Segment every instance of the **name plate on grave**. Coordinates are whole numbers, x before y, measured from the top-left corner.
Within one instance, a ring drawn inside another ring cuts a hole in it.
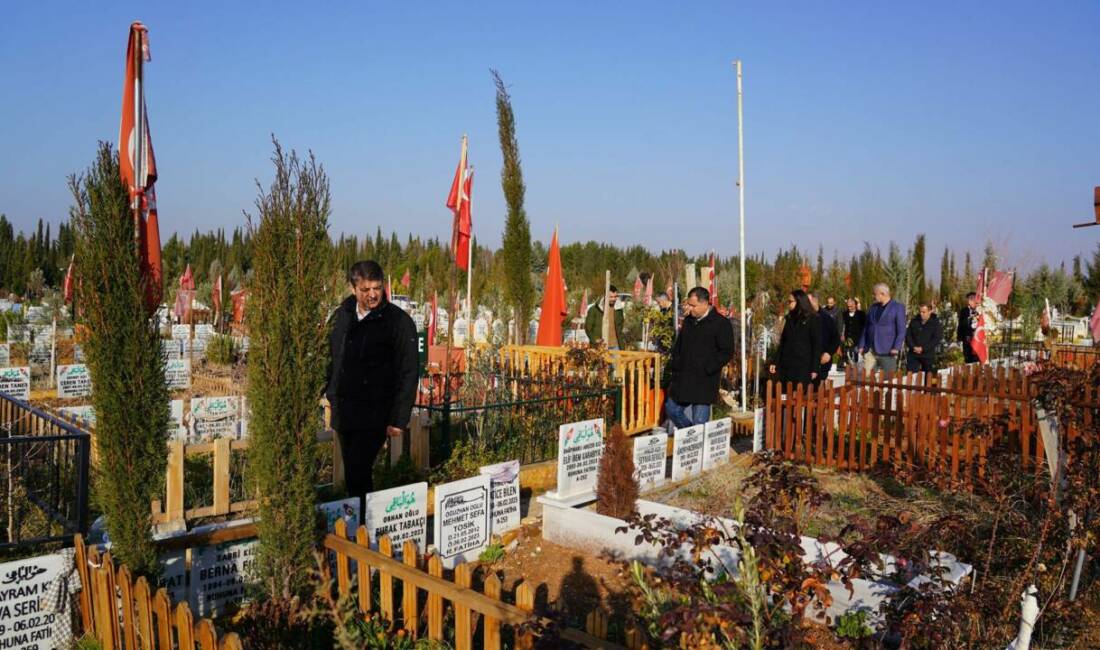
[[[70,612],[65,605],[69,596],[65,577],[73,571],[72,550],[0,564],[0,648],[15,650],[67,649],[71,643],[72,629]]]
[[[595,489],[599,463],[604,448],[604,420],[601,418],[559,426],[559,447],[556,497],[563,498],[583,494]]]
[[[57,398],[72,398],[89,396],[92,392],[92,384],[89,369],[85,364],[75,364],[71,365],[58,365],[57,370]]]
[[[645,436],[634,437],[633,457],[636,476],[640,487],[656,487],[662,485],[666,479],[666,456],[668,433],[660,432]]]
[[[187,359],[166,360],[165,368],[166,382],[169,390],[184,390],[189,388],[191,384],[191,362]]]
[[[700,473],[702,469],[705,444],[705,426],[700,424],[689,427],[676,429],[674,436],[672,471],[672,481],[679,481]]]
[[[245,599],[247,581],[258,545],[258,540],[252,540],[225,543],[191,549],[192,561],[190,587],[191,607],[196,617],[208,617],[220,615],[231,605],[240,604]]]
[[[30,391],[31,373],[29,367],[9,367],[0,369],[0,392],[4,392],[16,399],[28,401],[30,397]]]
[[[491,484],[489,476],[481,475],[436,486],[434,503],[435,529],[435,545],[445,568],[452,568],[458,564],[475,560],[488,543],[490,534],[490,498]]]
[[[728,417],[707,422],[705,426],[705,435],[706,439],[703,466],[703,470],[708,470],[729,461],[730,453],[730,445],[732,430],[732,419]]]
[[[481,467],[479,471],[480,475],[490,476],[491,494],[491,504],[490,508],[491,522],[491,535],[500,535],[519,526],[520,522],[520,493],[519,476],[520,464],[518,460],[514,460]]]
[[[395,555],[400,555],[403,543],[408,539],[416,542],[420,553],[424,551],[427,541],[427,482],[421,482],[366,494],[365,501],[366,514],[365,523],[372,547],[377,548],[378,540],[384,535],[389,535]]]

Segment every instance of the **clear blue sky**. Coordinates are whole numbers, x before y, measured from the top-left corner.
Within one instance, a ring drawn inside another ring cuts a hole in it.
[[[476,237],[498,246],[505,218],[490,66],[500,69],[513,93],[533,237],[547,241],[556,223],[565,242],[590,239],[733,254],[737,245],[735,57],[745,60],[746,184],[749,249],[770,252],[789,243],[849,255],[868,240],[884,249],[891,238],[908,246],[919,230],[929,235],[929,272],[934,274],[945,242],[979,251],[988,237],[1004,250],[1007,264],[1027,267],[1093,250],[1100,228],[1072,231],[1069,224],[1091,219],[1092,187],[1100,184],[1100,2],[804,3],[681,3],[635,2],[266,3],[8,3],[0,27],[0,210],[23,229],[43,216],[54,223],[68,214],[67,175],[88,165],[98,139],[117,140],[126,34],[130,20],[142,19],[150,29],[147,99],[160,176],[157,194],[165,232],[240,225],[256,194],[254,180],[268,181],[271,132],[288,147],[314,150],[332,177],[333,231],[372,233],[376,229],[449,237],[449,214],[443,205],[464,131],[470,135]]]

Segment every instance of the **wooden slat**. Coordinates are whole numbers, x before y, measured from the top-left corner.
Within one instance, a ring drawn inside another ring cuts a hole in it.
[[[393,582],[392,573],[385,568],[381,568],[379,572],[380,596],[380,608],[382,616],[385,620],[390,622],[394,621],[394,605]],[[379,553],[385,557],[392,559],[393,555],[392,544],[388,535],[384,535],[378,542],[379,548]]]
[[[187,603],[181,603],[176,606],[176,631],[178,643],[179,650],[193,650],[194,646],[194,627],[193,616]]]
[[[202,618],[197,627],[197,641],[201,650],[218,650],[218,637],[214,626],[210,619]]]
[[[419,617],[418,612],[418,590],[415,583],[403,581],[402,586],[402,617],[405,629],[413,639],[417,638]],[[402,552],[402,558],[406,566],[417,570],[418,550],[416,543],[411,540],[407,540],[403,543]]]
[[[133,587],[129,567],[121,566],[117,569],[116,577],[119,593],[119,604],[121,608],[122,620],[122,640],[126,649],[136,648],[136,642]]]
[[[80,615],[83,630],[94,633],[94,628],[92,606],[92,595],[94,590],[89,575],[88,555],[82,535],[78,533],[74,538],[74,559],[81,582],[81,589],[79,593]],[[5,408],[11,405],[8,401],[3,401]]]
[[[213,464],[213,478],[214,482],[213,489],[213,507],[216,515],[223,515],[230,512],[230,471],[231,461],[230,438],[220,438],[215,441]]]
[[[356,567],[358,586],[358,604],[360,613],[369,614],[372,609],[371,598],[372,600],[372,591],[370,567],[366,562],[357,562]],[[356,544],[361,547],[365,548],[369,548],[369,542],[368,533],[365,526],[361,525],[356,529]]]
[[[172,618],[172,605],[166,589],[162,587],[158,589],[154,597],[154,604],[153,608],[156,619],[156,636],[158,643],[158,647],[162,649],[169,649],[173,647],[173,640],[172,629],[174,626],[174,622]]]
[[[177,440],[173,440],[168,443],[169,452],[167,465],[165,514],[168,521],[174,521],[184,518],[184,442]]]
[[[139,577],[134,585],[135,614],[136,618],[135,624],[139,647],[143,650],[152,650],[154,646],[152,600],[149,585],[145,577]]]
[[[485,650],[500,650],[501,644],[500,625],[500,621],[493,617],[487,616],[483,618],[483,646]],[[501,594],[501,583],[499,578],[495,574],[491,574],[484,580],[483,593],[488,597],[495,600],[500,600]]]
[[[463,599],[457,599],[452,601],[455,619],[455,650],[472,650],[472,636],[473,628],[470,608]],[[454,572],[454,579],[456,587],[463,589],[470,589],[472,582],[472,569],[470,564],[463,563],[456,566]]]
[[[529,614],[534,612],[534,591],[528,582],[523,582],[516,588],[516,605],[520,610]],[[534,640],[532,635],[528,631],[517,629],[515,633],[515,647],[518,650],[531,650],[534,646]]]
[[[341,597],[345,597],[349,595],[350,591],[349,561],[346,555],[339,552],[334,552],[335,556],[336,572],[338,593]],[[346,523],[341,517],[334,522],[334,530],[336,535],[342,538],[347,538]]]
[[[436,591],[429,588],[427,601],[428,623],[428,630],[429,640],[443,641],[443,597]],[[433,554],[428,558],[427,565],[428,574],[442,580],[443,570],[442,563],[437,554]],[[366,563],[360,563],[361,567]]]

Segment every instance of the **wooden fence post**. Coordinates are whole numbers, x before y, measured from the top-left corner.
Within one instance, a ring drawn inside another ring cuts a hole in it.
[[[531,615],[534,611],[534,591],[528,582],[523,582],[516,588],[516,606],[521,610]],[[528,630],[517,629],[515,632],[515,647],[519,650],[531,650],[534,646],[534,640],[532,634]]]
[[[500,621],[490,616],[485,616],[483,620],[483,646],[485,650],[500,650],[501,644],[500,625]],[[501,592],[501,583],[499,578],[494,574],[490,574],[485,580],[483,587],[483,591],[485,595],[495,600],[500,600]]]
[[[418,588],[414,583],[404,580],[402,591],[402,617],[405,628],[413,639],[418,638],[418,624],[419,620],[418,609]],[[416,569],[418,564],[418,551],[416,543],[411,540],[406,540],[403,544],[403,561],[405,565]]]
[[[214,481],[213,490],[214,511],[216,515],[224,515],[230,513],[230,477],[231,455],[230,438],[224,437],[214,441],[215,448],[213,460]]]
[[[391,624],[394,620],[394,607],[393,578],[391,574],[384,569],[379,569],[380,599],[380,608],[382,617]],[[393,556],[392,544],[388,535],[384,535],[379,541],[379,551],[382,555],[392,558]]]
[[[350,592],[349,562],[347,556],[337,551],[334,551],[337,577],[337,586],[340,597],[346,597]],[[335,520],[334,529],[334,533],[343,540],[347,538],[346,522],[342,518]]]
[[[369,615],[372,609],[372,588],[370,567],[364,562],[357,562],[358,594],[358,602],[360,612],[365,615]],[[356,531],[356,542],[360,547],[369,548],[369,542],[368,535],[365,525],[360,525]]]
[[[168,443],[169,450],[167,468],[165,514],[168,522],[173,522],[181,521],[184,517],[184,473],[185,445],[182,440],[173,440]]]
[[[428,622],[428,628],[429,640],[438,641],[443,641],[443,597],[433,592],[429,591],[427,602]],[[428,558],[427,564],[428,574],[441,579],[443,574],[442,562],[436,553]]]
[[[454,602],[455,624],[455,650],[471,650],[473,629],[471,618],[471,611],[469,607],[458,602]],[[454,571],[454,582],[459,588],[470,589],[472,582],[472,572],[470,564],[466,563],[457,564]]]

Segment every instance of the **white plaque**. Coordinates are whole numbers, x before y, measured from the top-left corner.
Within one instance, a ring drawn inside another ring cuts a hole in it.
[[[705,444],[705,426],[701,424],[689,427],[676,429],[674,436],[672,465],[672,481],[679,481],[700,473],[702,469]]]
[[[170,400],[170,410],[168,430],[171,437],[177,439],[187,441],[188,430],[184,422],[184,408],[182,399]]]
[[[559,439],[556,498],[564,498],[580,495],[595,489],[600,458],[604,448],[604,420],[600,418],[581,422],[561,425],[559,429]]]
[[[215,330],[213,324],[197,324],[194,328],[194,332],[195,338],[209,339],[215,335]]]
[[[4,392],[16,399],[25,401],[29,401],[30,397],[30,391],[31,373],[29,367],[8,367],[6,368],[0,368],[0,392]]]
[[[0,346],[0,366],[10,366],[10,343],[2,343]]]
[[[228,605],[243,603],[246,592],[246,585],[259,541],[254,539],[193,548],[190,586],[190,604],[195,617],[212,617],[224,613]]]
[[[478,318],[474,324],[474,342],[478,344],[484,344],[489,342],[490,326],[488,320],[484,318]]]
[[[240,398],[235,396],[223,396],[221,397],[193,398],[190,404],[190,423],[191,437],[197,439],[211,439],[221,437],[237,438],[239,432],[240,412]]]
[[[705,426],[705,435],[706,439],[703,466],[703,470],[708,470],[728,462],[730,455],[730,444],[732,429],[732,419],[728,417],[707,422]]]
[[[57,366],[57,398],[70,398],[85,397],[92,394],[92,384],[89,369],[85,364],[74,364]]]
[[[185,324],[173,324],[171,330],[171,339],[191,339],[191,325]]]
[[[183,354],[183,345],[181,340],[177,339],[161,339],[161,346],[162,358],[166,361],[178,360],[182,358]]]
[[[434,496],[434,540],[436,549],[445,568],[454,568],[458,563],[476,560],[489,541],[490,533],[490,478],[486,474],[436,486]]]
[[[404,541],[413,540],[417,545],[420,552],[424,552],[427,542],[427,494],[428,486],[426,481],[399,487],[368,493],[365,497],[365,522],[371,547],[377,549],[378,540],[384,535],[389,535],[395,555],[401,555]]]
[[[753,452],[755,453],[763,450],[765,442],[765,424],[764,420],[765,416],[765,408],[757,408],[754,412]]]
[[[169,390],[185,390],[191,387],[191,362],[187,359],[177,359],[166,361],[165,368],[166,382]]]
[[[71,613],[66,605],[70,602],[66,579],[73,570],[72,551],[55,553],[0,564],[0,648],[16,650],[49,649],[66,649],[71,645]]]
[[[185,557],[186,550],[179,550],[165,553],[159,556],[158,561],[160,568],[160,574],[156,583],[158,588],[165,587],[172,602],[181,603],[189,600],[189,592],[186,579],[187,575]]]
[[[491,535],[500,535],[519,526],[520,522],[520,491],[519,478],[520,464],[518,460],[514,460],[481,467],[479,471],[480,475],[490,476],[491,492],[491,505],[490,509],[491,521]]]
[[[91,405],[80,405],[78,406],[59,407],[58,411],[68,417],[75,421],[80,425],[85,427],[94,429],[96,422],[94,407]]]
[[[668,434],[664,432],[658,432],[645,436],[638,436],[633,439],[634,443],[633,454],[635,473],[639,486],[643,488],[658,487],[666,481],[666,463]]]

